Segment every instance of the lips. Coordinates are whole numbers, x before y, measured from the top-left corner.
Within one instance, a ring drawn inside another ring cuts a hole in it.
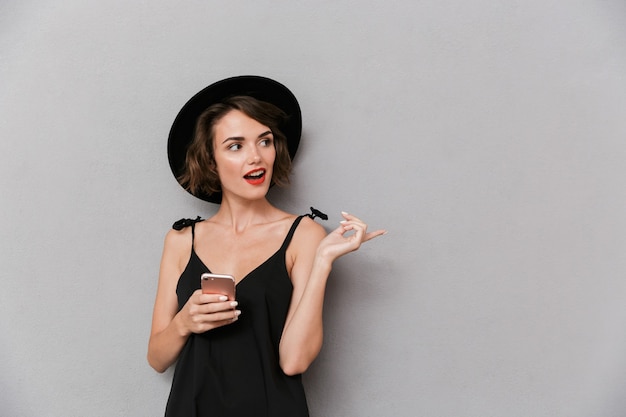
[[[266,174],[266,170],[261,168],[262,169],[256,169],[251,171],[244,175],[244,178],[249,184],[254,185],[258,185],[263,183],[265,179]]]

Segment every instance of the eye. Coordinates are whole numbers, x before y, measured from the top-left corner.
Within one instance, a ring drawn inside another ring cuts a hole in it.
[[[260,145],[264,147],[268,147],[272,145],[272,138],[265,138],[260,141]]]
[[[240,143],[234,143],[228,146],[228,150],[235,151],[241,150],[242,146]]]

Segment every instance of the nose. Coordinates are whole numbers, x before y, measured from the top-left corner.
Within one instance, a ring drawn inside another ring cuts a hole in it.
[[[254,164],[260,162],[261,159],[258,151],[256,148],[252,148],[252,149],[249,155],[248,156],[248,161],[250,164]]]

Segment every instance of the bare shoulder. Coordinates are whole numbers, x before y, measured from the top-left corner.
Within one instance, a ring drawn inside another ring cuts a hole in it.
[[[166,233],[165,238],[164,244],[166,248],[173,249],[180,249],[186,246],[191,246],[192,233],[191,232],[191,227],[187,227],[181,230],[171,229]]]
[[[324,236],[326,233],[324,227],[312,219],[308,216],[304,216],[301,221],[299,227],[297,228],[296,233],[301,232],[305,235],[313,234],[314,235],[320,235]]]
[[[316,248],[320,241],[325,237],[327,233],[323,226],[319,224],[309,217],[303,217],[294,234],[293,241],[294,245],[297,249],[304,248],[305,250],[312,247]]]
[[[312,264],[318,247],[321,240],[326,236],[326,232],[324,228],[309,217],[303,217],[295,231],[292,241],[287,251],[288,259],[288,267],[292,281],[295,286],[305,283],[308,279]]]
[[[186,227],[181,230],[170,229],[166,234],[164,241],[163,256],[163,261],[173,266],[177,266],[178,269],[182,268],[190,256],[192,244],[192,234],[191,227]]]

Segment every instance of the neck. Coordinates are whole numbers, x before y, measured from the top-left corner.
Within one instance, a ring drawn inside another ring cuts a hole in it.
[[[236,233],[240,233],[244,231],[250,226],[274,221],[279,210],[273,206],[264,198],[257,200],[242,200],[230,198],[224,194],[219,210],[213,218],[215,222],[232,227]]]

